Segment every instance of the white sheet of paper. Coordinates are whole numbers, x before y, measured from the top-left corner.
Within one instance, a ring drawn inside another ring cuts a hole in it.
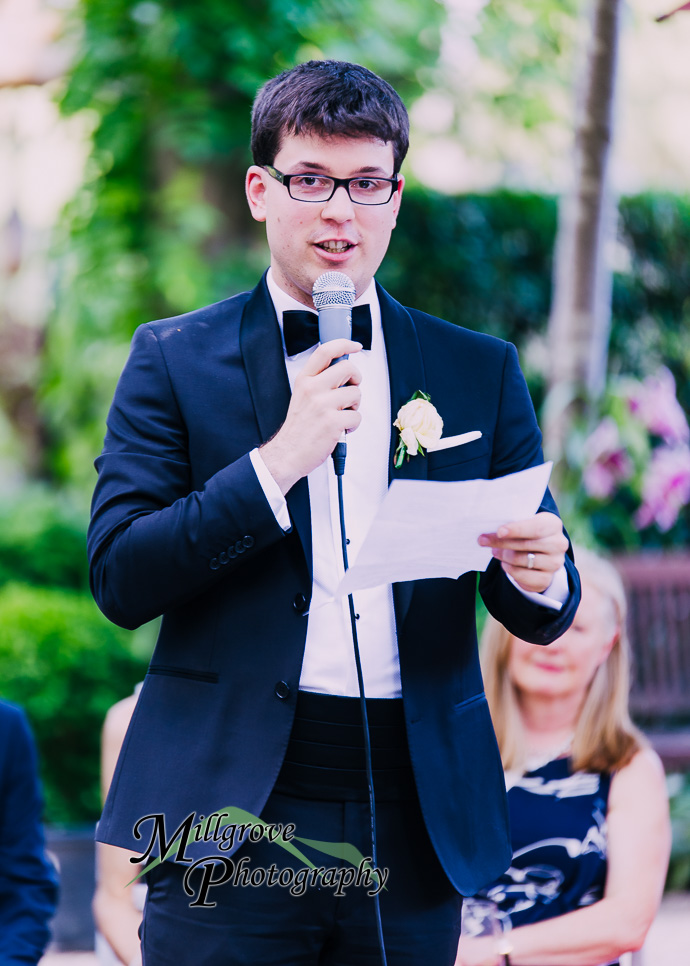
[[[538,510],[546,489],[553,463],[547,463],[496,479],[453,482],[394,480],[360,549],[336,591],[336,597],[361,589],[395,582],[437,577],[455,578],[470,570],[485,571],[492,558],[491,549],[478,546],[479,534],[495,532],[500,525],[531,517]]]

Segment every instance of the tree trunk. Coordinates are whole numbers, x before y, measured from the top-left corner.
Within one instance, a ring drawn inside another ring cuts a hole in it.
[[[608,180],[609,157],[612,140],[614,95],[621,0],[594,0],[586,69],[580,94],[575,140],[573,182],[561,200],[555,258],[553,303],[549,325],[549,387],[544,416],[546,453],[558,463],[562,459],[568,433],[574,419],[586,412],[588,402],[602,393],[605,383],[610,322],[611,274],[607,261],[606,245],[615,230],[615,206]]]

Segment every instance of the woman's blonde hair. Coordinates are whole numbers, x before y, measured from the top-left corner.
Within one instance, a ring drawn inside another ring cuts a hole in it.
[[[589,686],[576,726],[572,747],[573,769],[596,772],[611,771],[625,766],[641,747],[646,747],[648,743],[642,734],[631,721],[628,708],[630,651],[626,625],[627,606],[622,579],[612,564],[592,552],[577,548],[576,559],[582,582],[598,589],[609,603],[617,629],[615,641],[607,658],[598,668]],[[516,690],[510,678],[509,667],[512,635],[500,624],[489,616],[481,640],[481,657],[487,697],[505,770],[524,770],[526,759],[526,746]]]

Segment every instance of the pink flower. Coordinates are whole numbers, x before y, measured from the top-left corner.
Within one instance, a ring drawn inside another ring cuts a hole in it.
[[[642,485],[642,494],[643,502],[636,515],[635,522],[639,529],[655,524],[662,532],[666,532],[674,525],[683,506],[690,502],[690,449],[686,446],[669,447],[661,446],[654,451],[650,463],[645,472]]]
[[[684,443],[690,441],[690,430],[686,416],[676,397],[676,387],[673,375],[666,367],[661,367],[655,375],[647,378],[632,391],[629,400],[630,410],[645,426],[650,432],[663,438],[667,444]]]
[[[586,462],[583,472],[583,484],[588,495],[597,499],[605,499],[611,496],[620,483],[630,478],[633,472],[633,465],[621,442],[618,426],[612,417],[605,417],[585,441],[585,452]]]

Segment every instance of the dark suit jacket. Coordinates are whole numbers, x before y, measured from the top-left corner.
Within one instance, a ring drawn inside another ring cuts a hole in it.
[[[0,700],[0,966],[11,966],[38,962],[49,939],[48,923],[55,910],[57,899],[57,878],[54,868],[45,855],[42,823],[42,801],[38,782],[36,752],[27,721],[22,711],[13,705]]]
[[[108,618],[130,629],[163,613],[161,632],[98,829],[100,839],[143,852],[131,831],[139,817],[165,811],[168,833],[192,811],[205,815],[232,804],[259,815],[280,770],[293,719],[305,641],[312,565],[308,483],[302,478],[286,496],[294,529],[287,534],[277,525],[247,455],[282,425],[290,396],[279,329],[264,280],[255,290],[183,316],[140,326],[115,395],[98,472],[89,539],[92,590]],[[433,579],[395,585],[394,592],[403,695],[411,757],[427,829],[447,874],[460,892],[469,894],[505,869],[510,859],[503,777],[478,666],[475,625],[476,576],[473,572],[458,579]],[[397,433],[391,432],[389,460],[392,475],[444,481],[495,477],[542,462],[540,435],[514,347],[399,305],[379,288],[389,369],[392,414],[419,388],[427,391],[443,419],[446,436],[481,429],[483,438],[464,446],[410,459],[399,472],[391,469]],[[578,603],[578,577],[569,559],[572,596],[560,614],[525,600],[495,564],[480,578],[480,589],[490,611],[522,639],[546,644],[568,627]],[[209,854],[208,842],[190,853]],[[543,509],[556,509],[547,493]]]

